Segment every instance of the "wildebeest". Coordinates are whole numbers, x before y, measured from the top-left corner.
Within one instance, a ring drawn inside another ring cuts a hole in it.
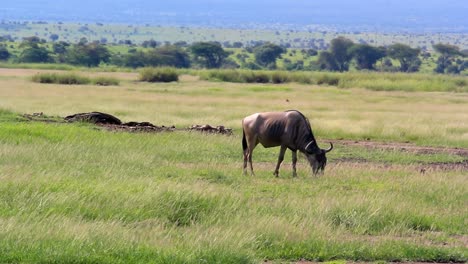
[[[330,141],[330,149],[324,149],[319,148],[312,132],[310,124],[308,120],[303,114],[296,110],[290,110],[283,112],[270,112],[256,113],[246,117],[242,121],[243,133],[243,137],[242,141],[244,162],[243,167],[243,173],[246,174],[247,170],[247,160],[250,164],[251,173],[253,176],[252,153],[257,144],[260,143],[266,148],[279,146],[281,147],[274,175],[278,178],[280,166],[283,160],[286,149],[289,148],[292,152],[292,161],[293,177],[297,176],[296,170],[297,154],[297,150],[305,154],[312,168],[313,173],[316,174],[320,171],[323,172],[327,161],[325,154],[333,149],[333,145]]]

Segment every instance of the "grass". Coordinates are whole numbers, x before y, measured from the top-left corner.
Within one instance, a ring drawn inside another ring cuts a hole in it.
[[[240,120],[248,114],[261,111],[282,111],[290,109],[297,109],[304,113],[311,121],[315,135],[320,139],[320,145],[326,139],[344,139],[411,142],[420,145],[462,147],[468,147],[467,101],[466,93],[434,92],[374,91],[356,88],[341,89],[331,86],[305,85],[296,83],[270,84],[251,84],[203,81],[192,75],[181,75],[179,82],[159,83],[133,82],[139,77],[132,73],[104,73],[114,78],[126,81],[117,87],[76,86],[48,85],[30,82],[30,77],[38,71],[2,69],[0,73],[0,93],[4,99],[0,101],[0,108],[26,113],[42,112],[48,115],[65,116],[82,112],[99,111],[115,115],[123,121],[147,121],[160,125],[186,127],[196,124],[222,125],[233,128],[236,134],[240,131]],[[94,74],[91,78],[101,76]]]
[[[50,124],[31,122],[18,122],[14,113],[3,110],[0,114],[0,181],[0,262],[68,262],[72,261],[110,263],[257,263],[263,260],[282,261],[330,261],[340,259],[352,261],[397,261],[466,262],[466,249],[463,242],[466,237],[465,219],[466,173],[462,171],[432,171],[423,175],[416,169],[421,161],[420,157],[408,154],[404,160],[391,155],[387,159],[391,165],[384,168],[379,161],[357,165],[337,162],[341,156],[377,156],[380,151],[357,148],[335,148],[324,176],[313,178],[303,158],[299,159],[297,180],[291,178],[288,153],[279,179],[272,176],[278,149],[257,148],[254,154],[255,177],[241,175],[240,135],[230,137],[184,132],[151,134],[114,133],[96,129],[84,124]],[[424,160],[439,160],[437,156],[425,155]]]

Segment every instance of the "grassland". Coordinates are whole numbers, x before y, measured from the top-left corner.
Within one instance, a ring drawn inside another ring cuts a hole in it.
[[[255,177],[241,175],[240,119],[244,116],[257,111],[298,109],[309,117],[319,143],[325,145],[327,140],[349,139],[408,142],[425,146],[468,148],[468,98],[466,92],[376,91],[356,87],[347,89],[311,84],[249,84],[204,81],[193,75],[182,75],[178,83],[136,83],[137,73],[79,73],[90,77],[107,76],[121,80],[119,86],[40,84],[30,80],[39,70],[16,69],[0,69],[0,231],[0,262],[163,263],[256,263],[264,261],[396,261],[467,262],[467,171],[459,167],[441,168],[433,165],[466,162],[467,157],[448,153],[414,153],[337,144],[331,153],[325,175],[312,177],[304,159],[298,161],[298,178],[292,178],[288,155],[277,179],[272,174],[278,150],[258,148],[254,153]],[[194,124],[225,125],[234,129],[234,136],[209,135],[183,131],[149,134],[120,133],[110,132],[85,124],[42,123],[27,121],[17,113],[43,112],[48,115],[59,116],[92,111],[112,113],[125,121],[149,121],[158,125],[174,125],[181,128]]]
[[[13,38],[20,40],[24,37],[36,36],[47,39],[53,34],[59,35],[59,40],[73,42],[78,42],[83,36],[89,40],[98,40],[105,39],[110,43],[117,43],[124,40],[130,40],[134,43],[139,43],[152,39],[162,42],[168,41],[172,43],[179,41],[185,41],[189,43],[198,41],[239,42],[246,44],[252,41],[268,41],[276,43],[289,43],[294,47],[310,47],[311,43],[320,48],[325,47],[330,40],[339,36],[344,36],[356,42],[364,41],[373,45],[390,45],[394,43],[404,43],[416,47],[425,47],[432,50],[432,41],[454,44],[463,49],[468,48],[468,36],[464,34],[447,33],[443,34],[433,33],[389,33],[367,32],[341,32],[325,31],[273,30],[251,29],[210,28],[192,27],[182,27],[139,25],[111,24],[57,23],[51,23],[46,24],[30,23],[26,24],[20,23],[14,25],[10,23],[0,24],[0,36],[9,35]]]

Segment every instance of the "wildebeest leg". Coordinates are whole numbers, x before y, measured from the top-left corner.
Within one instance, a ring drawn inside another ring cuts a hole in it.
[[[293,173],[293,177],[297,177],[296,167],[297,159],[297,150],[292,150],[292,165]]]
[[[258,143],[257,138],[252,138],[254,139],[249,139],[247,143],[248,147],[247,148],[244,152],[244,168],[245,170],[247,165],[246,163],[247,159],[250,164],[250,169],[252,177],[253,176],[255,175],[253,169],[252,158],[252,154],[254,149]]]
[[[274,170],[274,174],[277,178],[279,175],[279,169],[281,164],[284,159],[284,155],[287,148],[286,146],[281,146],[280,152],[278,158],[278,160],[275,171]]]
[[[246,175],[247,171],[247,167],[248,155],[249,149],[247,148],[243,150],[243,157],[244,161],[243,166],[243,175]]]

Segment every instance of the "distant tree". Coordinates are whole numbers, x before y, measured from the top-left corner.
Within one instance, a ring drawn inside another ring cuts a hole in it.
[[[146,53],[142,51],[135,51],[137,52],[130,53],[123,55],[123,56],[119,54],[113,55],[111,59],[112,63],[121,66],[135,68],[143,67],[147,65],[146,62]]]
[[[319,69],[323,70],[334,71],[338,71],[340,68],[337,63],[332,53],[328,51],[323,51],[319,53],[319,54],[317,62]]]
[[[229,53],[225,51],[219,43],[209,42],[198,42],[191,45],[189,50],[192,54],[194,58],[194,61],[203,67],[210,68],[218,68],[222,65],[224,60],[228,57]]]
[[[58,42],[53,43],[52,48],[53,48],[53,52],[57,54],[65,54],[67,50],[67,48],[71,45],[68,42],[60,41]]]
[[[365,44],[356,44],[350,47],[348,51],[356,61],[356,65],[359,70],[365,69],[370,70],[374,70],[374,66],[377,61],[385,56],[385,49],[382,47],[375,47]]]
[[[154,48],[160,45],[160,42],[156,41],[153,39],[149,40],[143,41],[142,46],[146,48],[151,47],[149,48]]]
[[[57,41],[59,39],[59,35],[57,34],[52,34],[48,37],[54,42]]]
[[[178,41],[173,44],[174,46],[180,48],[189,46],[187,45],[189,44],[185,41]]]
[[[66,62],[66,54],[70,45],[69,43],[62,41],[58,41],[60,42],[54,42],[52,46],[53,50],[53,51],[56,55],[56,61],[60,63],[62,63]]]
[[[441,55],[438,58],[436,68],[433,70],[438,73],[442,73],[459,74],[461,70],[459,66],[461,65],[461,61],[457,61],[456,58],[464,55],[459,49],[459,47],[453,45],[447,44],[437,43],[439,44],[432,45],[435,51]]]
[[[188,53],[181,48],[171,45],[165,46],[156,48],[149,51],[145,54],[145,62],[146,66],[169,66],[179,68],[186,68],[190,67],[190,61]]]
[[[330,46],[330,52],[335,60],[338,68],[338,71],[347,71],[349,68],[349,64],[352,58],[352,54],[349,52],[349,48],[351,48],[354,44],[352,41],[346,38],[342,37],[337,37],[339,38],[332,39]]]
[[[51,61],[50,52],[44,47],[36,46],[38,47],[30,47],[26,48],[20,53],[19,58],[19,62],[36,63],[52,62]]]
[[[18,58],[18,62],[37,63],[51,62],[50,52],[45,47],[41,46],[43,42],[40,38],[35,36],[23,38],[22,42],[19,46],[22,50]]]
[[[314,56],[318,55],[318,54],[317,50],[313,49],[308,49],[305,51],[308,56]]]
[[[235,42],[232,44],[233,48],[242,48],[243,47],[243,43],[241,42]]]
[[[420,54],[420,49],[416,48],[411,48],[409,45],[397,43],[392,45],[387,48],[387,55],[391,58],[398,60],[400,62],[400,66],[399,70],[402,72],[413,72],[418,71],[422,61],[418,58],[419,52]]]
[[[35,36],[30,36],[32,37],[24,37],[22,41],[19,46],[19,48],[36,47],[40,44],[41,44],[41,39],[39,37]]]
[[[0,45],[0,60],[4,60],[3,61],[7,60],[11,57],[11,53],[8,50],[6,46],[2,45]]]
[[[139,51],[133,48],[132,51],[124,55],[117,54],[112,57],[112,63],[122,66],[135,68],[149,66],[168,66],[180,68],[185,68],[190,67],[190,61],[188,53],[181,48],[174,46],[162,46],[150,50],[144,51]]]
[[[84,65],[88,67],[93,67],[97,66],[102,62],[108,62],[111,55],[109,51],[106,46],[97,41],[92,42],[88,43],[84,41],[81,41],[77,44],[73,45],[73,47],[67,51],[67,56],[66,61],[71,64],[80,65]]]
[[[286,49],[278,45],[271,43],[266,43],[261,45],[254,48],[253,53],[254,51],[255,61],[256,63],[261,66],[266,67],[270,69],[275,69],[276,67],[276,61],[281,55],[282,54],[286,52]]]

